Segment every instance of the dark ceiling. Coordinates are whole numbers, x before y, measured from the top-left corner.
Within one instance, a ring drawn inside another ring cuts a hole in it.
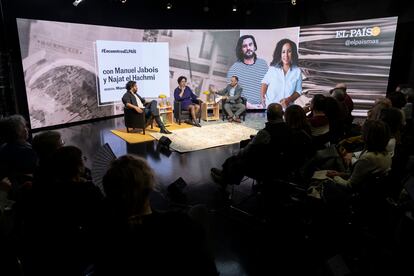
[[[128,0],[123,4],[118,0],[84,0],[76,7],[72,6],[73,0],[1,0],[6,21],[17,17],[61,21],[140,28],[217,28],[221,29],[234,28],[273,28],[304,25],[391,16],[399,16],[401,21],[414,21],[414,1],[388,0],[296,0],[296,6],[291,5],[291,0],[197,0],[192,1],[186,0]],[[167,3],[171,3],[173,7],[169,10],[166,9]],[[232,11],[233,5],[237,5],[237,12]],[[208,11],[204,11],[207,5]]]

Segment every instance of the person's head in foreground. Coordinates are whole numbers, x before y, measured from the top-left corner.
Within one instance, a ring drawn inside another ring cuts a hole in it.
[[[383,121],[377,120],[366,120],[363,126],[362,130],[362,134],[365,145],[366,150],[372,152],[381,153],[386,151],[386,147],[390,139],[390,131],[387,125]]]
[[[137,219],[139,222],[141,216],[152,213],[149,202],[149,196],[155,185],[155,176],[153,171],[145,160],[142,158],[130,155],[125,155],[113,161],[103,179],[103,184],[104,190],[111,206],[116,208],[118,214],[129,221]]]

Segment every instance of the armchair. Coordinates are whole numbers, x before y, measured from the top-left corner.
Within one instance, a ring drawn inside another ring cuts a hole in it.
[[[191,120],[191,115],[189,111],[187,110],[182,110],[181,106],[181,102],[177,101],[174,101],[174,116],[176,123],[177,121],[180,126],[182,120]],[[200,110],[199,114],[196,114],[198,119],[199,124],[201,121],[201,109]],[[198,104],[201,106],[201,100],[199,100],[195,103]]]
[[[228,114],[224,108],[224,104],[225,104],[227,100],[222,100],[222,118],[223,122],[227,118]],[[241,113],[240,116],[243,120],[244,122],[245,120],[246,115],[247,111],[247,107],[246,110]],[[247,99],[245,97],[241,97],[242,101],[242,104],[246,106],[247,104]],[[236,111],[236,109],[234,108],[231,109],[234,111]]]
[[[146,120],[144,111],[143,113],[139,113],[132,109],[126,108],[124,108],[124,119],[127,132],[129,132],[129,128],[140,128],[143,130],[143,134],[145,135],[145,131],[146,125],[147,127],[150,122],[151,126],[151,130],[153,127],[153,117],[151,117],[147,120]]]

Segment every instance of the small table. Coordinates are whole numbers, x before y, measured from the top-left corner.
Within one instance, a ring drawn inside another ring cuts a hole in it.
[[[158,106],[159,112],[160,117],[163,122],[165,126],[169,126],[172,124],[173,120],[173,113],[172,106]]]
[[[213,102],[203,102],[201,105],[201,119],[203,119],[205,121],[210,121],[219,120],[219,103]],[[213,112],[208,112],[211,111]]]

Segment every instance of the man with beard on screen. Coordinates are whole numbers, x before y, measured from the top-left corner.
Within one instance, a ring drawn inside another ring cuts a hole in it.
[[[247,108],[266,108],[261,105],[261,81],[268,70],[268,66],[265,60],[257,57],[256,53],[257,49],[257,44],[253,35],[244,35],[239,38],[236,47],[236,52],[237,60],[230,68],[227,74],[227,78],[229,79],[233,76],[239,76],[239,84],[243,89],[243,95],[241,95],[247,99]]]

